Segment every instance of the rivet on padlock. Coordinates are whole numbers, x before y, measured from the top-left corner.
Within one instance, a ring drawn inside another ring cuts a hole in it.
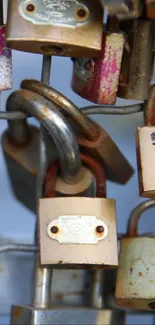
[[[113,267],[117,266],[117,245],[116,222],[115,201],[110,199],[78,197],[56,197],[58,198],[44,199],[40,199],[39,210],[40,238],[41,248],[40,257],[41,265],[51,265],[57,268],[70,267],[83,268],[88,267],[98,268]],[[95,173],[97,184],[97,193],[98,197],[103,197],[105,195],[106,185],[103,170],[99,163],[93,158],[83,154],[81,154],[82,161]]]
[[[155,201],[152,200],[141,203],[132,213],[129,222],[128,232],[127,237],[123,238],[121,242],[119,261],[119,265],[117,273],[116,293],[115,294],[117,304],[129,308],[144,310],[155,310],[155,301],[154,278],[154,273],[155,255],[154,250],[155,238],[137,236],[137,224],[142,213],[149,208],[155,205]]]
[[[150,89],[149,97],[148,101],[145,102],[144,107],[145,126],[139,127],[136,135],[137,149],[138,176],[139,178],[139,188],[140,196],[144,197],[155,198],[155,181],[154,170],[155,148],[155,114],[154,110],[155,96],[155,85],[153,85]]]
[[[95,59],[94,58],[90,59],[86,58],[75,59],[73,65],[72,89],[79,95],[84,98],[92,102],[99,104],[103,104],[108,105],[115,104],[117,98],[117,94],[122,57],[125,40],[125,35],[119,31],[119,28],[117,24],[116,19],[110,17],[107,26],[107,31],[103,33],[102,49],[101,53],[99,57]]]
[[[74,56],[76,57],[88,55],[88,57],[94,56],[98,56],[100,49],[101,51],[103,16],[103,11],[102,11],[99,3],[92,0],[84,0],[82,3],[77,0],[56,0],[42,0],[33,1],[21,0],[13,0],[9,2],[8,18],[7,27],[7,40],[8,46],[14,49],[28,52],[39,53],[47,55],[70,56]]]
[[[84,115],[69,99],[56,90],[36,80],[24,80],[20,87],[32,90],[40,94],[50,100],[56,103],[58,107],[59,107],[70,115],[73,119],[78,125],[78,129],[74,126],[75,132],[78,136],[78,142],[84,151],[100,160],[101,164],[103,164],[106,173],[106,177],[111,180],[123,184],[127,182],[133,174],[133,169],[127,160],[114,142],[105,130],[101,128],[98,124],[94,122],[89,118]],[[80,125],[80,131],[79,129]]]
[[[119,86],[118,91],[118,97],[134,100],[146,100],[149,95],[149,90],[151,83],[152,75],[153,71],[154,47],[154,22],[147,20],[139,20],[141,19],[130,22],[128,30],[127,45],[124,50],[121,69]],[[127,25],[122,26],[122,30],[127,28]]]
[[[121,20],[134,19],[139,17],[141,13],[142,8],[140,0],[109,0],[99,0],[103,8],[104,8],[108,11],[109,15],[113,16],[115,15]]]
[[[7,48],[6,43],[6,27],[3,23],[3,1],[1,0],[0,3],[0,91],[8,90],[12,88],[12,59],[11,50]]]

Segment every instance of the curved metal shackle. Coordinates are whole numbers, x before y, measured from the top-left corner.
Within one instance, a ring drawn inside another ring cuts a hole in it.
[[[68,114],[79,124],[88,140],[92,141],[97,139],[99,135],[99,131],[97,126],[95,124],[89,117],[85,116],[81,110],[71,101],[61,93],[56,90],[53,88],[39,81],[31,79],[24,79],[21,84],[21,88],[26,89],[28,89],[34,91],[43,96],[47,99],[55,103],[56,104],[63,110]]]
[[[12,93],[9,97],[7,101],[7,111],[22,111],[31,116],[37,118],[44,126],[46,128],[53,139],[58,153],[62,175],[65,181],[70,183],[75,182],[81,177],[81,163],[79,149],[76,138],[71,128],[67,123],[67,122],[60,112],[55,108],[55,105],[36,93],[28,90],[19,90]],[[15,144],[19,145],[24,145],[29,138],[30,132],[26,119],[22,120],[12,120],[8,121],[9,128],[8,130],[9,135]]]
[[[148,101],[147,99],[144,103],[144,117],[145,125],[150,126],[155,126],[155,84],[153,85],[152,85],[149,92],[149,96]]]
[[[128,232],[127,230],[128,237],[137,237],[138,235],[138,223],[141,216],[143,212],[154,206],[155,208],[155,200],[150,200],[143,202],[136,207],[131,213],[128,224]]]

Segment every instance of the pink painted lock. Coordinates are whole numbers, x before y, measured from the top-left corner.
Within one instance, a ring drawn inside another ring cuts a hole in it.
[[[4,26],[0,26],[0,91],[8,90],[12,88],[12,59],[11,50],[7,48],[6,43],[5,35],[6,33],[6,27]]]
[[[104,32],[103,35],[102,51],[101,52],[100,57],[91,59],[82,58],[74,60],[73,76],[72,81],[72,89],[78,94],[82,97],[88,100],[97,104],[103,104],[108,105],[115,104],[117,96],[117,94],[121,64],[124,46],[125,40],[125,36],[122,32],[116,33],[112,32]]]

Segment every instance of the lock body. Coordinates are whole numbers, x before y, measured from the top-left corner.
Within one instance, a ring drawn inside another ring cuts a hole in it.
[[[6,164],[11,185],[13,192],[16,198],[21,202],[28,208],[36,214],[36,186],[37,176],[39,165],[38,167],[39,157],[39,131],[36,127],[31,127],[29,131],[30,137],[31,140],[24,146],[17,146],[10,142],[7,131],[3,134],[1,139],[2,147]]]
[[[137,142],[137,156],[138,168],[139,188],[140,196],[145,197],[151,198],[155,198],[155,179],[154,170],[155,148],[155,126],[146,126],[142,127],[139,127],[138,129],[136,138]]]
[[[130,308],[142,310],[148,310],[153,311],[155,306],[155,299],[154,278],[154,270],[155,256],[154,249],[155,239],[153,238],[141,237],[139,238],[125,238],[121,240],[121,244],[119,260],[119,266],[117,274],[116,293],[115,292],[116,303],[119,305]]]
[[[55,3],[55,0],[45,1],[47,0],[41,1],[42,0],[28,2],[25,0],[14,0],[9,2],[7,29],[7,40],[8,46],[14,49],[28,52],[39,53],[46,55],[73,56],[77,57],[86,55],[91,56],[97,56],[101,50],[102,34],[102,27],[103,13],[98,2],[94,3],[94,1],[92,0],[83,1],[82,3],[77,0],[66,1],[60,0]]]
[[[120,33],[104,33],[103,36],[102,50],[99,58],[95,59],[78,59],[74,61],[74,68],[72,82],[72,89],[78,94],[82,97],[92,102],[99,104],[115,104],[117,93],[119,79],[119,75],[121,67],[121,63],[124,45],[125,39],[124,34]]]
[[[25,325],[29,324],[38,325],[42,325],[44,324],[51,325],[51,322],[56,325],[71,324],[80,325],[78,324],[84,325],[82,324],[91,325],[89,324],[96,325],[101,325],[105,324],[109,325],[116,324],[124,324],[124,313],[110,310],[98,310],[86,308],[80,309],[82,308],[55,308],[52,310],[40,310],[29,306],[25,307],[20,307],[14,306],[12,309],[12,319],[11,324],[14,325],[21,325],[21,324]]]
[[[110,180],[121,184],[125,184],[132,176],[134,171],[132,167],[126,158],[112,139],[107,132],[98,125],[100,135],[96,141],[90,141],[81,136],[78,137],[78,142],[81,148],[84,152],[86,152],[99,160],[105,169],[106,177]]]
[[[153,33],[154,24],[152,21],[134,20],[129,30],[127,41],[127,45],[124,50],[121,69],[119,87],[118,92],[118,96],[122,98],[134,100],[144,100],[148,99],[151,80],[152,78],[153,64],[154,52],[153,54],[154,38],[154,31]]]
[[[11,50],[6,47],[6,38],[5,40],[6,34],[6,27],[4,26],[0,26],[0,91],[8,90],[12,88],[12,59]]]
[[[41,265],[52,265],[57,268],[62,267],[80,268],[91,267],[98,268],[113,267],[117,266],[117,246],[116,223],[115,201],[110,199],[105,199],[78,197],[66,198],[42,199],[41,198],[40,203],[39,219],[40,217],[40,233],[41,255],[40,257]]]

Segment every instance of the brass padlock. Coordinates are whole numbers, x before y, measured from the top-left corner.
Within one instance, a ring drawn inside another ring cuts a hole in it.
[[[78,137],[78,141],[83,151],[98,159],[104,167],[106,173],[106,177],[111,180],[122,184],[126,183],[132,176],[134,171],[132,167],[125,157],[111,138],[108,133],[97,124],[87,117],[79,110],[77,106],[72,103],[69,99],[56,90],[36,80],[24,80],[20,87],[32,90],[40,94],[49,100],[57,104],[57,108],[60,107],[66,114],[71,116],[74,121],[78,124],[78,129],[74,123],[73,127],[75,132]]]
[[[127,237],[123,238],[121,241],[119,261],[119,265],[117,273],[116,294],[115,292],[116,304],[123,306],[130,308],[144,310],[155,310],[155,301],[154,278],[154,273],[155,255],[154,250],[155,238],[137,236],[137,224],[142,212],[143,212],[150,207],[155,206],[155,201],[152,200],[141,203],[132,213],[129,221],[129,225]]]
[[[141,19],[130,22],[128,30],[127,43],[125,47],[122,62],[122,66],[120,75],[120,79],[118,91],[118,97],[134,100],[144,100],[148,99],[152,76],[153,70],[154,48],[154,22],[149,20],[139,20]],[[126,30],[126,24],[125,27]]]
[[[139,0],[111,0],[113,1],[105,0],[99,0],[103,8],[104,8],[108,11],[109,15],[113,16],[115,15],[121,20],[134,19],[139,17],[141,13],[142,9],[141,1]]]
[[[144,107],[145,126],[139,127],[136,136],[137,158],[138,169],[139,189],[140,196],[145,197],[151,198],[155,198],[155,184],[154,169],[155,147],[155,115],[154,111],[155,93],[155,85],[153,85],[150,89],[149,97],[148,101],[145,102]]]
[[[116,220],[115,201],[111,199],[83,197],[65,197],[40,199],[39,209],[40,239],[40,259],[41,265],[51,265],[57,268],[70,268],[87,268],[91,267],[96,268],[100,267],[104,268],[117,266],[117,243]],[[81,154],[82,161],[90,167],[92,171],[95,171],[96,180],[97,194],[100,197],[104,197],[106,188],[103,170],[99,163],[94,158]]]
[[[115,104],[117,97],[117,93],[119,80],[119,76],[121,68],[121,64],[125,39],[125,35],[119,31],[119,27],[115,25],[115,20],[113,25],[111,21],[112,28],[108,28],[109,24],[108,23],[107,31],[103,33],[102,50],[100,56],[97,58],[88,59],[84,58],[75,59],[73,65],[72,90],[82,97],[92,102],[99,104],[103,104],[108,105]]]
[[[82,56],[86,56],[90,57],[99,55],[99,51],[101,50],[103,18],[103,11],[102,11],[99,3],[92,0],[86,0],[82,1],[74,0],[27,0],[13,0],[9,2],[7,29],[7,43],[9,47],[17,50],[48,55],[69,56],[73,56],[77,57]]]

